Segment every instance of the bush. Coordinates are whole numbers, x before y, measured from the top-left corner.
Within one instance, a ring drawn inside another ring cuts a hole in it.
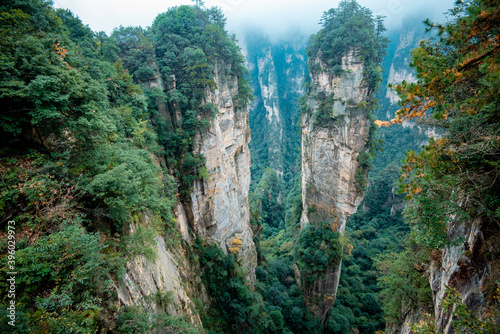
[[[339,232],[334,232],[326,225],[314,225],[310,224],[302,228],[297,240],[294,252],[294,256],[298,264],[301,273],[308,275],[320,272],[326,269],[329,264],[339,260],[341,253],[339,241]]]
[[[127,226],[133,215],[148,209],[161,215],[168,225],[172,218],[170,213],[174,200],[166,191],[162,180],[168,182],[169,176],[163,174],[163,170],[154,163],[148,151],[135,148],[125,143],[117,143],[100,147],[94,151],[95,155],[92,166],[96,174],[86,186],[88,191],[107,205],[110,217],[114,220],[117,227]]]
[[[156,334],[167,333],[190,334],[198,334],[200,333],[193,325],[188,323],[182,316],[171,316],[164,312],[156,313],[148,312],[138,306],[127,306],[120,309],[117,320],[115,330],[117,334]]]
[[[88,234],[81,225],[83,219],[79,218],[72,222],[67,221],[61,225],[60,230],[49,235],[40,238],[34,243],[17,251],[16,256],[18,274],[16,278],[16,297],[18,306],[24,309],[30,320],[30,329],[37,331],[46,328],[52,333],[84,333],[97,331],[99,311],[101,310],[101,299],[90,292],[98,290],[104,292],[107,288],[106,269],[104,265],[104,256],[100,253],[103,248],[98,234]],[[2,267],[6,262],[5,255],[2,259]],[[2,277],[2,285],[7,281]]]

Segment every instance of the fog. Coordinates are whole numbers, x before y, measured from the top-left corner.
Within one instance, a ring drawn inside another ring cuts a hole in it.
[[[217,6],[223,9],[228,19],[227,29],[237,34],[247,27],[260,28],[272,38],[283,38],[290,34],[310,34],[315,32],[320,28],[318,24],[324,11],[337,6],[340,0],[205,0],[205,7]],[[68,8],[95,31],[103,31],[110,34],[114,28],[120,26],[150,26],[157,15],[176,5],[193,4],[191,0],[174,1],[168,0],[54,0],[54,7],[61,8]],[[398,28],[405,17],[420,15],[422,20],[428,17],[438,21],[446,20],[443,13],[453,6],[454,0],[386,0],[358,0],[359,4],[372,10],[374,15],[382,15],[386,17],[385,24],[389,29]]]

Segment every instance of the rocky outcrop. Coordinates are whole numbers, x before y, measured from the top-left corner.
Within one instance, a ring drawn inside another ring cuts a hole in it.
[[[199,271],[185,256],[187,247],[191,241],[192,236],[187,215],[180,201],[174,209],[174,216],[177,222],[177,227],[182,237],[187,243],[181,243],[176,246],[167,243],[165,238],[161,235],[155,235],[153,249],[156,255],[154,260],[143,256],[138,256],[126,263],[123,277],[115,287],[120,304],[126,306],[139,305],[150,311],[156,312],[165,311],[170,315],[183,315],[198,327],[202,329],[202,323],[197,309],[191,298],[195,296],[207,301],[207,297],[201,289],[193,293],[195,287],[200,285],[201,279],[198,275],[191,274]],[[146,87],[164,90],[164,86],[159,74],[158,66],[153,63],[157,75],[141,83]],[[133,235],[141,225],[146,226],[151,225],[151,216],[145,212],[139,221],[130,225],[129,233]],[[159,114],[162,118],[170,120],[170,115],[164,101],[158,97]],[[155,157],[156,164],[160,164],[161,158]]]
[[[479,217],[471,220],[463,219],[455,219],[447,228],[448,238],[458,241],[441,249],[436,249],[431,252],[431,260],[427,267],[427,274],[433,298],[432,309],[423,311],[409,308],[404,302],[401,306],[405,319],[401,324],[389,326],[385,332],[395,334],[411,334],[410,325],[426,323],[435,327],[436,333],[451,334],[461,332],[465,328],[453,328],[453,322],[456,318],[452,314],[457,305],[447,309],[442,303],[452,292],[450,288],[455,289],[459,296],[460,302],[466,306],[470,313],[467,320],[472,324],[472,317],[499,325],[500,321],[498,317],[498,283],[500,279],[500,240],[495,223],[484,217]]]
[[[446,246],[438,257],[434,257],[428,270],[430,286],[433,294],[435,325],[441,333],[452,333],[456,332],[451,323],[452,319],[450,312],[445,310],[441,302],[449,294],[448,287],[454,287],[460,295],[461,300],[473,314],[483,319],[495,320],[498,305],[495,300],[498,295],[498,284],[500,277],[500,240],[497,223],[485,217],[481,217],[471,220],[457,219],[448,226],[448,234],[450,238],[464,241],[456,245]],[[496,318],[497,325],[500,320]]]
[[[385,333],[400,334],[411,334],[413,333],[410,326],[417,323],[422,322],[427,322],[428,320],[421,311],[409,308],[402,304],[401,310],[402,314],[405,314],[403,322],[399,325],[391,324],[387,324],[386,328]]]
[[[208,171],[208,179],[195,181],[191,199],[194,231],[201,237],[213,240],[227,253],[229,244],[236,240],[240,240],[242,244],[237,254],[241,264],[247,269],[247,275],[251,282],[255,282],[255,270],[257,263],[257,255],[250,226],[250,211],[248,197],[250,181],[250,152],[248,146],[250,139],[250,129],[248,123],[248,114],[246,109],[238,109],[235,102],[238,92],[237,78],[227,77],[220,74],[221,65],[215,67],[215,80],[218,87],[213,91],[206,90],[206,103],[212,103],[216,105],[219,111],[208,130],[203,132],[197,140],[199,144],[196,153],[201,153],[205,158],[205,165]]]
[[[361,170],[358,160],[360,153],[367,151],[367,144],[369,133],[369,111],[365,108],[370,97],[369,87],[363,77],[364,65],[357,49],[350,49],[342,58],[342,73],[334,74],[329,67],[318,58],[310,60],[316,70],[310,72],[311,82],[311,89],[308,96],[307,108],[302,117],[302,191],[303,211],[301,219],[301,226],[308,224],[329,224],[333,231],[344,232],[347,217],[354,213],[361,202],[363,193],[359,184],[359,176],[366,176],[366,171]],[[340,259],[319,275],[310,291],[305,295],[311,311],[323,321],[335,300],[340,274],[341,263]],[[326,120],[319,121],[320,113],[328,113]]]
[[[191,298],[196,297],[208,304],[208,298],[201,283],[200,269],[196,261],[188,260],[187,253],[196,236],[216,243],[226,254],[231,243],[238,239],[238,247],[231,249],[237,256],[241,264],[247,271],[247,276],[251,285],[255,280],[255,268],[257,264],[257,255],[250,226],[250,214],[248,198],[250,179],[250,153],[248,147],[250,139],[250,130],[248,124],[248,114],[246,108],[238,109],[235,102],[238,94],[238,85],[236,77],[224,76],[219,73],[223,65],[219,64],[215,68],[214,79],[218,86],[214,91],[207,89],[204,103],[212,103],[217,107],[219,112],[212,121],[210,127],[197,136],[194,154],[204,154],[208,178],[195,181],[191,195],[187,202],[179,201],[174,209],[174,215],[177,222],[177,228],[183,240],[180,244],[168,245],[162,236],[156,235],[156,260],[152,261],[140,255],[131,261],[127,262],[123,278],[116,287],[121,305],[141,305],[152,311],[158,311],[162,308],[172,315],[185,315],[193,323],[201,327],[200,317]],[[164,103],[159,103],[160,116],[179,120],[180,114],[175,112],[171,115]],[[144,84],[148,87],[165,88],[158,75]],[[157,302],[160,297],[170,299],[167,306]],[[140,224],[148,225],[150,219],[146,213]],[[135,233],[137,226],[132,224],[130,230],[131,234]]]
[[[329,119],[326,124],[316,124],[319,101],[313,99],[309,99],[311,111],[303,114],[302,123],[302,187],[303,213],[301,219],[302,226],[308,223],[328,222],[335,231],[344,231],[347,217],[354,213],[361,202],[363,193],[356,185],[356,173],[358,169],[358,155],[365,151],[370,127],[368,113],[363,105],[369,98],[368,86],[363,78],[363,63],[356,50],[350,50],[342,59],[342,68],[344,72],[340,75],[333,75],[325,64],[318,59],[313,61],[320,66],[320,70],[311,73],[311,79],[316,95],[320,94],[332,97],[331,107],[328,111]]]
[[[416,74],[410,66],[411,56],[411,49],[418,47],[420,40],[424,39],[425,31],[419,22],[413,22],[413,24],[407,23],[403,25],[393,57],[390,66],[387,82],[389,84],[398,84],[404,81],[409,82],[416,82]],[[392,105],[397,104],[400,100],[396,92],[391,89],[386,89],[386,97]],[[392,118],[392,114],[386,116]]]
[[[143,256],[137,257],[133,260],[126,263],[124,276],[116,288],[119,300],[124,306],[139,305],[151,311],[165,311],[172,315],[183,315],[194,324],[201,328],[201,320],[191,297],[193,292],[191,287],[200,282],[200,276],[190,274],[195,272],[185,257],[186,252],[182,245],[175,251],[165,243],[165,239],[161,236],[156,236],[155,241],[156,260],[152,261]],[[138,226],[132,223],[131,228],[131,234],[136,232]],[[150,216],[145,215],[145,224],[149,223]]]

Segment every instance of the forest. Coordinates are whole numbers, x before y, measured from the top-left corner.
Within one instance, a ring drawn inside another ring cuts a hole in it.
[[[397,40],[390,40],[382,18],[353,0],[345,0],[323,14],[317,34],[285,44],[251,31],[241,38],[227,32],[225,12],[197,1],[195,5],[173,7],[157,15],[150,27],[117,26],[111,34],[94,31],[69,10],[54,8],[51,0],[4,0],[0,5],[0,259],[0,332],[5,333],[287,333],[364,334],[399,333],[403,328],[414,333],[498,333],[500,329],[500,162],[500,7],[495,0],[457,0],[444,24],[421,18],[414,29],[427,32],[408,57],[415,80],[389,83],[389,66],[408,67],[396,51]],[[312,115],[314,129],[336,129],[358,112],[369,118],[363,152],[353,158],[357,165],[352,182],[363,196],[356,213],[349,217],[344,230],[334,229],[327,220],[304,224],[304,212],[314,213],[315,207],[302,205],[306,186],[302,179],[301,140],[303,115]],[[235,179],[245,184],[245,169],[251,176],[238,220],[253,238],[249,247],[238,232],[223,240],[218,238],[215,209],[222,182],[215,177],[228,165],[236,166]],[[358,50],[367,100],[356,104],[322,92],[313,75],[327,75],[332,82],[349,74],[344,60],[352,50]],[[214,158],[203,154],[219,134],[233,132],[225,125],[229,116],[244,135],[224,144],[227,151],[239,140],[251,140],[249,146],[237,149],[230,163],[212,165]],[[341,269],[335,295],[323,318],[317,316],[313,290],[335,264]],[[149,293],[134,268],[152,273],[167,255],[178,280],[169,291],[154,273]],[[391,104],[387,91],[397,93],[399,104]],[[339,104],[348,108],[345,116],[334,113]],[[245,149],[252,159],[243,166]],[[455,271],[443,281],[452,265]],[[268,110],[280,110],[271,118]]]

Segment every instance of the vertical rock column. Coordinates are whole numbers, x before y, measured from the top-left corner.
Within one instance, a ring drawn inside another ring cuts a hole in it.
[[[328,224],[333,231],[343,233],[347,218],[356,211],[362,200],[363,192],[358,180],[366,176],[367,171],[360,168],[358,161],[359,154],[368,150],[367,145],[370,124],[367,106],[370,96],[368,85],[363,76],[364,67],[358,49],[350,49],[342,58],[342,73],[335,73],[318,57],[310,60],[310,69],[311,87],[308,93],[307,106],[302,117],[302,191],[303,211],[301,219],[301,227],[311,224]],[[329,263],[325,271],[318,273],[314,284],[304,293],[310,311],[324,321],[335,300],[340,275],[341,259],[333,263]]]
[[[198,138],[198,152],[204,155],[209,176],[207,180],[199,180],[195,182],[194,189],[191,195],[194,228],[198,235],[212,239],[226,252],[230,251],[236,254],[240,262],[247,270],[247,276],[252,284],[255,280],[255,270],[257,263],[257,255],[250,226],[250,210],[248,198],[250,181],[250,152],[248,146],[250,139],[250,129],[248,123],[248,113],[246,107],[241,109],[235,104],[238,92],[238,83],[236,77],[222,75],[223,64],[218,64],[215,69],[214,78],[218,88],[213,91],[207,90],[205,103],[212,103],[218,107],[219,113],[214,119],[208,130],[203,132],[202,136]]]

